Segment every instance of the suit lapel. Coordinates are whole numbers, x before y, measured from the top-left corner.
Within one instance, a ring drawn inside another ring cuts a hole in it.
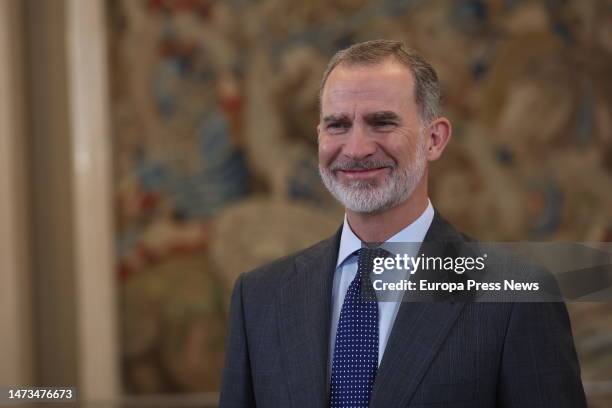
[[[377,375],[373,390],[370,407],[402,407],[407,406],[432,361],[460,313],[465,303],[403,303],[397,316],[380,366]]]
[[[285,372],[293,407],[326,407],[328,403],[327,388],[331,299],[333,276],[336,264],[341,228],[336,235],[297,257],[295,261],[296,272],[282,289],[279,299],[279,333],[281,341],[281,351]]]
[[[425,303],[417,303],[405,302],[401,304],[394,324],[378,371],[371,398],[370,407],[400,407],[407,406],[432,361],[454,324],[465,304],[461,302],[443,301],[434,301]],[[426,256],[440,256],[448,250],[443,243],[450,241],[459,242],[464,241],[453,227],[440,217],[436,210],[434,218],[424,240],[425,244],[421,250]],[[440,245],[430,245],[438,241]]]

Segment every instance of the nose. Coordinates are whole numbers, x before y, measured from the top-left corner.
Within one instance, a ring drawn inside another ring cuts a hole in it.
[[[354,125],[351,130],[348,136],[348,139],[343,147],[342,152],[345,156],[353,160],[362,160],[372,155],[376,152],[377,148],[376,144],[373,139],[369,137],[365,129],[358,125]]]

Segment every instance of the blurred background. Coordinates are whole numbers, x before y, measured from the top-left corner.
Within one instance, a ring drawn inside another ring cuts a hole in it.
[[[0,0],[0,324],[0,385],[77,385],[82,406],[215,406],[220,380],[229,296],[236,275],[331,235],[340,225],[343,212],[319,183],[316,154],[317,92],[322,73],[332,53],[355,42],[379,38],[399,39],[423,54],[437,68],[442,84],[445,113],[454,124],[454,137],[442,160],[433,165],[430,192],[435,207],[464,231],[485,241],[612,241],[612,2],[603,0],[379,0],[313,0],[306,2],[275,0]],[[612,407],[612,303],[573,303],[569,307],[586,390],[592,407]]]

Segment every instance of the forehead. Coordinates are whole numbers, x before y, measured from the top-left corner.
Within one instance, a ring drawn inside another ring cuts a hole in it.
[[[321,113],[343,113],[347,114],[354,113],[358,110],[373,111],[399,111],[415,109],[414,92],[414,81],[413,76],[409,68],[398,62],[390,59],[381,63],[372,65],[339,65],[332,70],[325,84],[321,98]]]

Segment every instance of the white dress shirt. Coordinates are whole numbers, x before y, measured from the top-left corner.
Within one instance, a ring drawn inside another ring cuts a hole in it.
[[[337,328],[341,310],[347,290],[357,273],[358,256],[354,253],[362,247],[362,241],[353,233],[345,215],[341,237],[336,268],[334,275],[331,302],[331,320],[329,370],[328,380],[330,378]],[[429,200],[427,207],[419,217],[412,223],[387,240],[386,242],[422,242],[433,220],[434,210]],[[380,364],[396,316],[400,306],[401,302],[390,302],[378,301],[379,317],[379,337],[378,364]],[[416,252],[408,256],[417,256]],[[407,270],[405,279],[409,277]]]

